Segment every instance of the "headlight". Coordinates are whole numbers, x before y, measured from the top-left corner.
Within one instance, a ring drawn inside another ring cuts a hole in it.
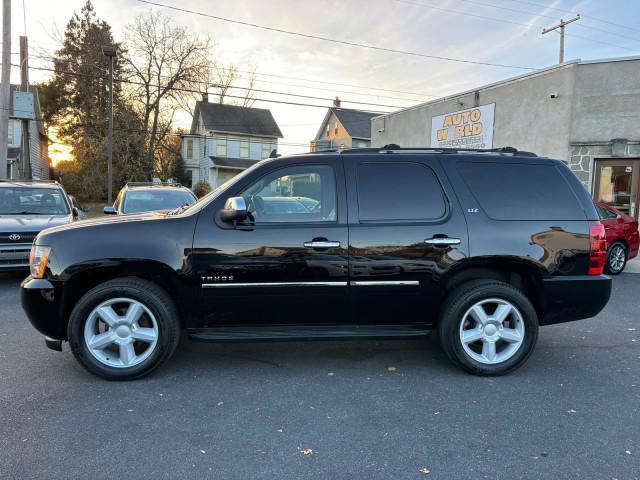
[[[51,247],[43,246],[39,246],[33,245],[30,252],[30,271],[32,278],[38,279],[43,278],[44,274],[48,261],[51,250]]]

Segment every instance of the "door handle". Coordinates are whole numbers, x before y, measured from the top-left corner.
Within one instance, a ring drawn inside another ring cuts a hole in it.
[[[461,242],[461,240],[457,238],[441,237],[436,237],[429,239],[425,239],[425,243],[436,246],[446,246],[459,245]]]
[[[336,248],[340,247],[340,241],[320,240],[314,240],[312,241],[302,243],[304,247],[307,248],[321,249]]]

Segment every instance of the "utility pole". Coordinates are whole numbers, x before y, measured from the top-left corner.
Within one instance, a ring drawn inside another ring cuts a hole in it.
[[[565,32],[565,26],[576,21],[580,19],[580,14],[577,14],[577,16],[567,21],[560,19],[559,23],[551,27],[543,29],[542,33],[543,35],[550,32],[555,30],[560,29],[560,44],[559,63],[564,63],[564,54]]]
[[[103,55],[109,58],[109,74],[108,78],[109,84],[109,112],[108,141],[107,156],[108,154],[108,170],[107,174],[108,178],[108,196],[107,205],[113,205],[112,190],[112,175],[113,153],[113,71],[114,59],[116,55],[116,48],[113,46],[103,46],[102,49]]]
[[[10,102],[10,80],[11,58],[11,0],[3,0],[3,20],[2,43],[2,65],[0,81],[0,179],[7,179],[8,134],[8,125]]]
[[[25,180],[31,180],[31,163],[30,140],[29,121],[27,118],[23,118],[21,122],[22,126],[22,134],[21,139],[22,143],[21,154],[21,159],[20,177]],[[20,61],[21,83],[21,89],[27,93],[29,90],[28,65],[28,41],[26,36],[20,36]],[[38,119],[35,119],[36,122],[42,120]]]

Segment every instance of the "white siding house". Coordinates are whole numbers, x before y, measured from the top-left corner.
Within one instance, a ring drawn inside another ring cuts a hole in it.
[[[282,133],[269,110],[212,103],[201,101],[196,104],[190,133],[182,136],[182,155],[188,170],[191,174],[192,186],[199,181],[205,181],[215,188],[245,169],[259,161],[268,157],[277,150],[278,138],[282,138]]]

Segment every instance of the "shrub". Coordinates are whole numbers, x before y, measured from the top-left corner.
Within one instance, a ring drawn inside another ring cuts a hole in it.
[[[197,183],[196,183],[193,189],[194,194],[199,198],[200,198],[207,194],[212,190],[210,185],[207,182],[201,181]]]

